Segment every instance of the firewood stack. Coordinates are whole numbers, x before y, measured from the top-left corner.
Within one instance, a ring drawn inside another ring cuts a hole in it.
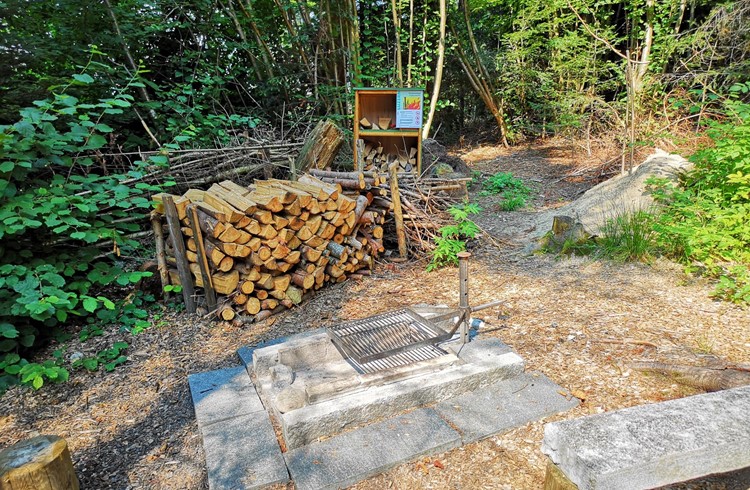
[[[398,162],[400,171],[411,172],[415,170],[416,166],[417,147],[402,150],[395,148],[396,154],[384,149],[383,145],[377,142],[365,142],[362,153],[362,157],[364,162],[364,170],[369,171],[378,171],[387,174],[390,166],[393,162]]]
[[[368,211],[369,202],[366,196],[346,196],[338,184],[328,183],[304,174],[298,181],[272,180],[256,181],[253,186],[243,187],[228,180],[213,185],[206,191],[191,189],[181,196],[157,195],[156,219],[152,219],[157,240],[157,260],[159,253],[161,215],[165,215],[169,228],[180,230],[164,242],[164,255],[159,261],[163,279],[174,285],[189,283],[205,290],[206,306],[224,320],[231,320],[238,314],[251,316],[256,320],[267,317],[273,312],[299,304],[307,293],[332,282],[340,282],[355,274],[367,274],[372,267],[374,258],[383,251],[381,219],[376,211]],[[184,257],[178,251],[181,247],[184,243]],[[176,216],[171,216],[172,203]]]

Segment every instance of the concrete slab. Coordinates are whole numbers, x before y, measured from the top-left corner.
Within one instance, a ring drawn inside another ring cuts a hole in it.
[[[208,476],[209,490],[246,490],[263,488],[269,485],[288,482],[289,478],[288,472],[272,426],[265,411],[236,417],[211,424],[202,428],[203,440]]]
[[[286,337],[282,337],[262,342],[255,346],[244,346],[238,349],[236,352],[240,360],[245,367],[251,367],[253,364],[253,354],[255,350],[284,343],[292,339],[301,339],[320,334],[325,332],[325,328],[316,329]]]
[[[263,411],[263,406],[250,377],[245,367],[228,368],[188,376],[188,380],[199,427],[203,427],[230,418]]]
[[[634,490],[658,487],[711,474],[731,471],[750,466],[750,386],[733,389],[615,411],[546,425],[542,449],[580,490],[602,489],[613,490]]]
[[[521,358],[495,339],[484,339],[475,341],[462,347],[459,357],[472,360],[447,367],[441,370],[377,386],[370,386],[365,389],[330,400],[304,406],[288,412],[276,414],[281,423],[287,448],[294,449],[313,442],[321,437],[335,435],[350,427],[365,425],[374,420],[396,415],[404,411],[442,401],[489,385],[501,380],[515,377],[523,372],[524,364]]]
[[[458,396],[442,402],[435,407],[436,411],[461,433],[463,443],[467,444],[511,429],[556,413],[568,410],[578,405],[578,399],[571,396],[569,400],[558,392],[565,390],[540,373],[525,373],[514,378],[496,383],[477,391]]]
[[[343,488],[376,474],[381,473],[401,463],[412,460],[424,455],[442,452],[460,446],[460,436],[443,421],[433,409],[421,409],[313,444],[289,451],[285,455],[287,465],[298,490],[318,490]]]

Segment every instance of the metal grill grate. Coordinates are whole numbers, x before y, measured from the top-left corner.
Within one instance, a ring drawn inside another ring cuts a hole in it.
[[[416,313],[410,309],[403,309],[345,323],[338,326],[327,329],[329,336],[343,356],[351,359],[360,365],[364,365],[380,359],[439,343],[450,338],[454,332],[447,332]]]
[[[439,347],[431,345],[427,345],[414,348],[415,349],[399,353],[383,358],[364,363],[360,363],[351,358],[347,358],[351,365],[361,374],[371,374],[386,370],[414,364],[420,362],[438,358],[446,355],[449,353]]]

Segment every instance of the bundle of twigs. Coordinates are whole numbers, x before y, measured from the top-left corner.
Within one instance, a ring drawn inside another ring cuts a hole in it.
[[[259,144],[220,148],[181,150],[170,152],[168,166],[155,168],[150,172],[139,179],[146,182],[161,182],[171,177],[177,184],[177,191],[184,191],[190,188],[201,188],[226,179],[241,183],[250,183],[258,175],[271,176],[275,167],[289,169],[303,142],[264,142]],[[142,152],[139,157],[144,160],[160,153],[156,152]]]

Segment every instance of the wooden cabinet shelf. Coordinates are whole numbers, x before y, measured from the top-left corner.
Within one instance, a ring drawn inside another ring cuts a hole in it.
[[[355,167],[358,161],[358,153],[357,140],[362,139],[364,143],[361,147],[365,149],[364,168],[374,168],[379,171],[395,160],[399,161],[402,171],[409,171],[421,173],[422,142],[421,131],[422,89],[411,89],[384,88],[382,89],[355,89],[354,138],[353,148]],[[419,121],[419,127],[400,128],[396,127],[398,116],[397,110],[398,98],[402,91],[418,95],[419,104],[418,115],[415,119]],[[377,125],[388,123],[388,128],[370,129],[361,127],[360,122],[364,119]]]

